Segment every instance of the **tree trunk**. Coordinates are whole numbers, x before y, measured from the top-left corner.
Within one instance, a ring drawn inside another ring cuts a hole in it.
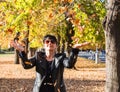
[[[19,51],[17,50],[15,50],[15,57],[14,64],[19,64],[20,63],[19,58]]]
[[[105,92],[120,92],[120,86],[119,88],[120,84],[120,8],[119,10],[120,6],[120,1],[118,0],[108,0],[108,3],[105,5],[109,5],[107,7],[107,12],[105,20],[103,24],[104,24],[103,26],[105,30],[106,44],[106,81]]]
[[[59,34],[57,34],[58,44],[57,52],[60,52],[60,40],[61,38]]]
[[[14,62],[15,64],[19,64],[19,51],[15,49],[15,58]],[[14,42],[17,43],[19,43],[20,32],[17,32],[14,38]]]
[[[34,56],[37,49],[38,48],[29,48],[29,53],[28,57],[30,57]]]
[[[28,52],[29,46],[29,30],[30,28],[28,24],[27,26],[28,28],[26,29],[28,29],[26,33],[25,34],[24,39],[22,40],[24,43],[25,47],[25,51],[28,57],[28,54],[29,50]]]

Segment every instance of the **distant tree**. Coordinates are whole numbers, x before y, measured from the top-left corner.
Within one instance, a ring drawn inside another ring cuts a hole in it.
[[[14,62],[15,64],[19,64],[19,51],[15,49],[15,58]],[[17,32],[14,38],[14,40],[17,44],[19,42],[20,32]]]

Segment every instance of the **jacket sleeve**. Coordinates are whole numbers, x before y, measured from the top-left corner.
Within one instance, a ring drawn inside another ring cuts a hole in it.
[[[23,51],[21,52],[19,52],[19,56],[20,56],[22,63],[22,67],[23,65],[24,69],[29,69],[35,66],[36,60],[36,55],[35,55],[29,59],[27,58],[27,54]]]
[[[65,57],[63,61],[63,63],[64,67],[71,68],[73,68],[77,60],[79,49],[73,48],[72,47],[69,57]]]

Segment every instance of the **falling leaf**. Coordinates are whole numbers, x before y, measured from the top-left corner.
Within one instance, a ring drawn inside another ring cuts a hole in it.
[[[31,25],[33,23],[31,21],[27,21],[27,25]]]
[[[60,13],[64,12],[64,10],[65,12],[67,8],[65,7],[60,7],[59,10]]]
[[[6,32],[11,33],[13,33],[13,29],[9,28],[6,30]]]
[[[74,24],[77,25],[81,22],[79,21],[81,20],[77,19],[75,21],[74,19]]]
[[[94,14],[91,16],[93,18],[97,16],[98,15]]]
[[[78,4],[78,8],[81,8],[81,4]]]
[[[16,1],[18,0],[14,0],[14,3],[18,2]]]
[[[53,13],[50,13],[49,16],[49,18],[52,18],[53,17]]]
[[[27,61],[26,60],[25,64],[32,65],[32,63]]]
[[[66,0],[70,3],[72,3],[74,1],[72,0]]]
[[[3,22],[0,22],[0,26],[3,26]]]
[[[85,22],[87,24],[90,22],[89,19],[86,19]]]
[[[54,0],[54,3],[58,3],[58,0]]]

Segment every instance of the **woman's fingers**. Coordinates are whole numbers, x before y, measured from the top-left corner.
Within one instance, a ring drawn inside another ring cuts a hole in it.
[[[10,44],[13,48],[15,46],[15,42],[12,40],[10,43]]]
[[[84,42],[86,43],[76,44],[72,47],[75,48],[81,48],[79,47],[85,46],[91,43],[89,42]]]
[[[90,42],[87,42],[83,43],[83,45],[87,45],[91,43]]]
[[[20,51],[24,51],[24,47],[20,45],[21,44],[14,42],[16,41],[11,41],[10,44],[11,46]]]
[[[81,46],[81,44],[76,44],[72,47],[75,48],[80,48]]]

